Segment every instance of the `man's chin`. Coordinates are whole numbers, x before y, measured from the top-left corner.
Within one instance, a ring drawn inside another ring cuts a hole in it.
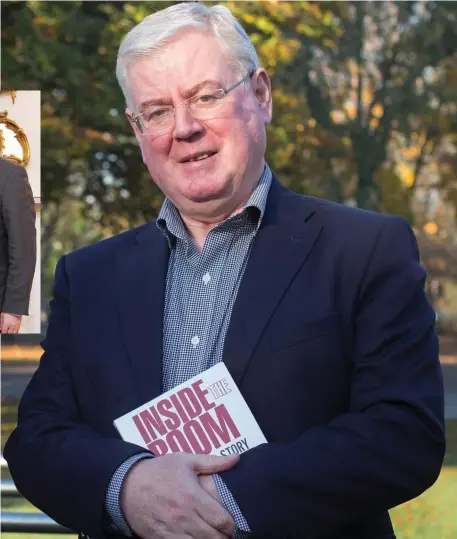
[[[183,194],[188,201],[195,203],[203,203],[215,201],[220,200],[227,197],[230,193],[230,185],[213,185],[199,186],[195,185],[189,187]]]
[[[219,200],[222,198],[222,193],[218,192],[213,192],[211,193],[187,194],[186,198],[189,202],[199,204],[207,203]]]

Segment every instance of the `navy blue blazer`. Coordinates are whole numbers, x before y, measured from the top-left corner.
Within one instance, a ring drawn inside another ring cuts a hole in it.
[[[444,453],[443,388],[434,323],[436,317],[423,292],[425,273],[418,261],[417,243],[405,219],[373,213],[293,193],[274,179],[262,225],[258,232],[237,297],[225,343],[224,360],[269,442],[244,453],[238,466],[221,474],[257,537],[324,539],[386,539],[394,537],[387,510],[423,492],[438,478]],[[165,238],[153,222],[63,257],[57,265],[50,319],[41,362],[21,401],[18,427],[8,441],[4,453],[19,491],[39,508],[66,527],[95,536],[106,535],[103,520],[105,497],[109,481],[117,466],[143,448],[121,441],[112,420],[160,394],[164,290],[169,252]]]

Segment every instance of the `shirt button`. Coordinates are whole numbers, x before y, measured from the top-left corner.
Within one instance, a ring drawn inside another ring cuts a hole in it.
[[[205,285],[206,285],[210,282],[211,278],[210,274],[208,272],[206,273],[205,274],[202,279]]]
[[[195,335],[197,336],[193,336],[191,340],[191,343],[195,349],[197,347],[200,341],[200,340],[199,336]]]

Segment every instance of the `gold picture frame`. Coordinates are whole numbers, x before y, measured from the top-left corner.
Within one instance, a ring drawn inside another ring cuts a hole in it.
[[[17,95],[17,91],[15,90],[0,90],[0,95],[6,94],[10,94],[14,105],[15,101]]]
[[[30,146],[26,135],[24,131],[15,121],[8,118],[8,111],[0,112],[0,126],[5,126],[5,130],[13,133],[13,137],[19,144],[22,149],[22,155],[17,155],[14,153],[8,153],[6,137],[4,135],[4,130],[0,128],[0,156],[5,159],[25,167],[27,166],[30,160]]]

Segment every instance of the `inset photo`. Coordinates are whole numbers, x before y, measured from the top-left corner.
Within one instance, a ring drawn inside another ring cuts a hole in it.
[[[41,199],[40,180],[41,154],[40,133],[40,117],[41,97],[39,91],[25,91],[3,90],[0,93],[0,330],[2,335],[15,334],[39,334],[41,330],[41,314],[40,297],[41,293],[40,250],[40,211]]]

